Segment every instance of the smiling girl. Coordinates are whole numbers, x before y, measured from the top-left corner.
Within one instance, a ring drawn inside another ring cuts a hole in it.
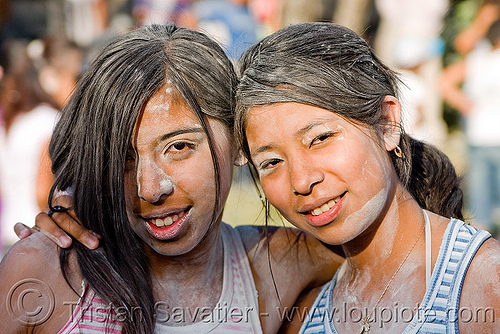
[[[233,166],[239,159],[232,135],[234,94],[237,81],[232,65],[218,45],[203,34],[169,25],[141,28],[120,37],[102,51],[78,84],[55,129],[50,146],[50,154],[56,179],[53,188],[72,193],[73,205],[67,215],[61,206],[66,197],[60,196],[53,201],[49,215],[64,221],[69,230],[80,236],[83,227],[101,235],[99,247],[90,250],[76,240],[70,249],[61,249],[42,233],[35,233],[15,244],[0,263],[0,332],[85,333],[241,333],[277,333],[283,319],[283,309],[292,306],[302,291],[329,281],[342,259],[313,238],[293,229],[269,228],[267,240],[260,226],[243,226],[233,229],[221,221],[223,207],[230,188]],[[43,212],[39,217],[51,221]],[[80,227],[72,217],[82,222]]]
[[[327,23],[306,23],[287,27],[267,37],[244,53],[240,63],[241,79],[237,92],[236,134],[243,150],[257,174],[266,197],[291,223],[328,244],[342,246],[346,260],[331,282],[313,291],[302,303],[311,309],[300,333],[365,333],[370,332],[411,333],[500,332],[500,245],[487,233],[461,222],[462,195],[455,170],[446,156],[435,148],[415,140],[405,134],[401,121],[401,106],[397,98],[397,75],[378,60],[364,40],[347,28]],[[290,332],[298,331],[299,322],[290,324]]]

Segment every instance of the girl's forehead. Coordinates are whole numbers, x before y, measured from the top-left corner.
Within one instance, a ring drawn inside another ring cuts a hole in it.
[[[338,114],[327,109],[305,104],[294,102],[286,102],[284,103],[276,103],[272,104],[255,106],[250,109],[247,115],[247,125],[250,123],[258,123],[264,127],[272,126],[273,122],[278,122],[293,125],[295,125],[299,120],[303,122],[311,121],[332,120],[345,120],[345,118]],[[259,122],[254,121],[259,120]]]
[[[133,147],[141,143],[150,143],[164,136],[169,136],[173,137],[173,134],[178,134],[194,132],[208,136],[213,136],[216,132],[220,132],[224,136],[214,136],[219,140],[229,140],[230,132],[228,126],[221,121],[209,116],[201,114],[209,131],[208,135],[199,117],[182,97],[178,93],[174,93],[175,89],[170,89],[171,87],[165,86],[154,94],[148,101],[145,107],[138,117],[134,129],[132,144]]]

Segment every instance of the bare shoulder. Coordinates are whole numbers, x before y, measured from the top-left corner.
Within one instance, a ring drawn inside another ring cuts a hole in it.
[[[11,247],[2,260],[0,264],[0,277],[4,279],[12,277],[15,279],[26,277],[36,277],[41,279],[46,277],[51,271],[47,268],[53,268],[54,265],[59,266],[59,254],[57,245],[41,233],[34,233],[27,238],[18,241]]]
[[[303,291],[308,291],[329,281],[332,277],[344,259],[312,236],[294,228],[278,227],[270,227],[266,228],[261,226],[242,226],[237,228],[243,239],[254,278],[256,287],[259,292],[259,313],[269,315],[260,319],[265,332],[277,332],[285,319],[287,310],[291,309],[296,303]]]
[[[500,243],[492,238],[488,238],[478,250],[471,263],[464,280],[462,294],[460,300],[460,314],[462,314],[459,327],[461,333],[472,333],[485,332],[496,333],[500,332]],[[464,318],[467,313],[473,315],[472,320],[468,319],[471,317]]]
[[[303,291],[297,300],[294,306],[289,313],[287,313],[283,323],[278,332],[279,334],[286,333],[298,333],[307,316],[310,311],[315,300],[322,287],[320,286],[312,289]]]
[[[246,249],[252,262],[262,260],[267,263],[269,262],[269,256],[271,256],[272,263],[278,265],[286,265],[289,271],[294,267],[305,276],[307,276],[304,270],[314,270],[315,274],[328,267],[327,279],[317,284],[322,284],[330,279],[338,267],[342,263],[344,259],[339,253],[341,252],[340,248],[330,247],[321,242],[313,236],[295,228],[271,226],[267,227],[261,226],[250,226],[246,225],[237,227],[243,240]]]
[[[64,323],[59,326],[59,320],[52,318],[60,313],[61,309],[56,309],[58,303],[62,305],[63,301],[68,302],[74,301],[74,293],[64,279],[62,275],[59,263],[59,249],[51,240],[41,233],[35,233],[29,237],[19,241],[11,247],[0,263],[0,319],[0,333],[9,333],[26,332],[27,328],[36,328],[40,330],[49,332],[61,328]]]
[[[467,290],[479,289],[486,288],[487,291],[496,292],[498,297],[500,294],[500,242],[493,238],[489,238],[479,248],[472,261],[466,275],[464,285],[468,283],[470,286]],[[496,302],[500,304],[500,298],[496,298]],[[464,288],[464,293],[465,292],[465,285]]]

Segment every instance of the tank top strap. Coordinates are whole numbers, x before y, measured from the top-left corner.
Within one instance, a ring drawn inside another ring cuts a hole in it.
[[[258,301],[258,294],[248,258],[243,242],[242,237],[237,229],[234,229],[228,225],[224,224],[223,229],[227,238],[226,241],[229,259],[228,264],[231,268],[225,268],[233,273],[233,295],[232,306],[244,311],[246,320],[251,329],[251,333],[262,333],[262,331],[259,314]]]
[[[446,229],[431,279],[431,284],[427,290],[419,309],[418,315],[413,320],[404,332],[405,334],[412,333],[458,333],[458,322],[460,297],[465,276],[470,264],[481,245],[491,236],[488,232],[478,229],[466,224],[462,221],[452,218]]]

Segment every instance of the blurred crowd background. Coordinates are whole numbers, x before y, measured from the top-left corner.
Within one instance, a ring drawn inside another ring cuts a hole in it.
[[[463,179],[467,222],[498,234],[500,223],[500,75],[500,24],[500,1],[489,0],[163,0],[0,0],[0,239],[4,250],[17,240],[12,227],[17,221],[32,226],[36,215],[46,204],[48,192],[52,183],[47,146],[54,123],[79,77],[97,52],[117,35],[142,25],[172,21],[180,25],[205,32],[218,41],[235,62],[246,48],[268,34],[286,25],[309,21],[329,21],[348,26],[366,39],[381,59],[401,73],[401,97],[405,130],[413,136],[435,145],[447,153]],[[233,225],[264,222],[261,200],[245,169],[237,169],[232,190],[224,215],[225,221]],[[273,223],[281,223],[278,216]]]

